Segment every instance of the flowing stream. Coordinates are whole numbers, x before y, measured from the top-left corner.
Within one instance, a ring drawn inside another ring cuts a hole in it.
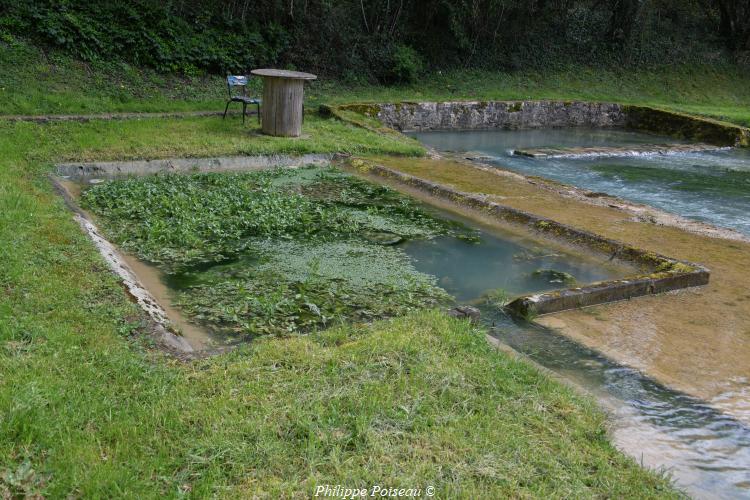
[[[482,304],[482,315],[494,337],[595,396],[610,413],[613,439],[618,447],[644,465],[668,472],[689,495],[701,498],[750,498],[750,427],[698,399],[672,390],[634,370],[620,365],[568,338],[539,325],[516,322],[493,307]],[[515,149],[536,148],[621,147],[676,143],[674,139],[620,130],[549,129],[518,131],[425,132],[413,134],[417,139],[438,150],[481,156],[482,161],[524,174],[535,175],[651,205],[682,216],[750,234],[750,151],[730,149],[708,152],[596,157],[533,158],[512,154]],[[523,280],[492,276],[493,260],[487,260],[480,250],[457,251],[450,246],[429,252],[424,246],[410,252],[418,269],[436,275],[460,301],[481,305],[477,298],[488,280],[493,279],[513,292],[524,285]],[[490,269],[485,273],[475,269]]]
[[[730,148],[714,151],[666,154],[638,154],[608,157],[572,157],[532,158],[513,154],[513,150],[531,148],[586,147],[637,147],[646,144],[679,143],[675,139],[616,129],[589,129],[567,128],[514,131],[493,130],[464,132],[443,131],[423,132],[412,134],[421,142],[438,150],[467,153],[474,156],[481,156],[483,161],[521,173],[539,176],[598,192],[603,192],[629,200],[650,205],[687,218],[735,230],[750,236],[750,150]]]

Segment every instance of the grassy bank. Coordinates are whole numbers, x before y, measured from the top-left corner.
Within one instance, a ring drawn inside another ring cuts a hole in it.
[[[479,71],[457,71],[425,75],[419,82],[408,86],[352,86],[322,78],[308,86],[306,96],[310,109],[321,103],[339,103],[357,101],[439,100],[464,99],[490,100],[495,99],[576,99],[649,105],[714,117],[750,126],[750,72],[735,67],[709,64],[703,66],[667,67],[656,69],[599,69],[578,67],[541,73],[523,70],[511,73]],[[9,45],[0,42],[0,108],[3,114],[43,114],[212,110],[223,111],[226,88],[219,76],[185,77],[162,75],[120,64],[84,64],[56,54],[47,54],[23,44]],[[253,78],[250,93],[260,95],[260,82]]]
[[[415,152],[415,144],[372,135],[336,122],[312,117],[306,124],[307,137],[295,140],[254,137],[235,122],[207,119],[48,124],[0,123],[0,246],[4,249],[0,277],[0,495],[29,495],[99,497],[309,496],[317,484],[436,487],[438,497],[569,496],[657,497],[674,495],[667,482],[622,456],[607,442],[603,417],[591,403],[528,366],[490,348],[479,330],[437,312],[425,312],[369,326],[343,327],[306,337],[266,338],[239,351],[199,362],[183,363],[160,356],[139,334],[144,321],[45,178],[54,160],[75,158],[102,159],[267,152],[322,152],[340,149],[378,153]]]

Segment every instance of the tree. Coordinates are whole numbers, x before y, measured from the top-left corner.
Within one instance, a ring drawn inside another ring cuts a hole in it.
[[[741,51],[750,50],[750,0],[712,0],[719,12],[720,21],[719,30],[729,49],[735,51]]]
[[[612,0],[611,5],[611,14],[608,35],[610,39],[617,45],[621,47],[625,46],[631,38],[635,24],[643,4],[642,0]]]

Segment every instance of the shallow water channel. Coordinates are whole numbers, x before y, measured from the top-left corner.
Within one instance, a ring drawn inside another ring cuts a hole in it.
[[[665,154],[639,154],[605,157],[592,156],[532,158],[513,154],[514,150],[531,148],[588,147],[637,147],[646,144],[665,144],[681,142],[668,137],[615,129],[565,128],[515,131],[492,130],[455,132],[451,131],[422,132],[413,134],[420,141],[438,150],[466,153],[473,156],[481,156],[482,160],[516,172],[544,177],[597,192],[603,192],[629,200],[654,206],[677,215],[750,234],[750,150],[730,148],[714,151]]]
[[[571,273],[585,282],[616,276],[616,270],[594,266],[586,260],[571,259],[562,253],[486,230],[481,232],[482,245],[469,245],[454,238],[407,242],[403,247],[411,257],[417,270],[437,276],[439,284],[461,302],[478,306],[492,336],[594,396],[609,411],[613,439],[618,447],[646,466],[668,472],[690,495],[701,498],[750,497],[750,427],[697,399],[669,389],[637,371],[621,365],[551,330],[536,324],[518,321],[497,310],[485,296],[487,290],[499,287],[513,294],[526,293],[551,287],[534,279],[533,270],[540,267],[557,269]]]
[[[677,486],[696,498],[750,498],[750,428],[735,419],[712,408],[700,400],[669,389],[636,371],[618,364],[599,354],[553,331],[534,324],[519,324],[501,314],[483,316],[491,327],[491,335],[594,396],[610,414],[611,432],[616,446],[643,465],[669,473],[676,480]]]

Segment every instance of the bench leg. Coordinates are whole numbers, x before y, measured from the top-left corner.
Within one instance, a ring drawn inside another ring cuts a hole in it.
[[[229,105],[231,101],[227,101],[223,115],[223,119],[225,119],[227,114],[228,108]]]
[[[245,121],[247,104],[243,102],[242,120],[243,126],[245,123]]]

